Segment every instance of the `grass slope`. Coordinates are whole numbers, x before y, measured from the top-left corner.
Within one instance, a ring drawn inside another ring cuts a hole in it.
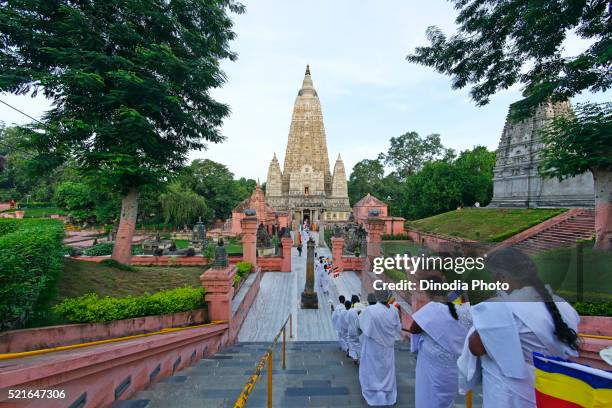
[[[566,211],[565,209],[511,209],[465,208],[422,219],[408,222],[407,226],[416,230],[486,242],[500,242],[524,230]]]
[[[153,293],[163,289],[169,289],[188,285],[194,287],[202,286],[198,278],[205,270],[201,267],[136,267],[134,271],[128,271],[96,263],[66,259],[63,272],[59,280],[57,303],[66,297],[76,297],[88,293],[95,293],[101,296],[114,296],[141,295],[146,292]]]

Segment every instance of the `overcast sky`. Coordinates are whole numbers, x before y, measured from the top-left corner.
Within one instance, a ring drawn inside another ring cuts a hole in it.
[[[301,85],[306,64],[310,64],[314,84],[322,104],[331,168],[338,153],[342,154],[348,173],[355,163],[365,158],[375,158],[379,152],[386,151],[389,139],[409,131],[416,131],[421,135],[440,133],[444,146],[464,150],[479,144],[495,150],[499,140],[509,104],[520,98],[520,87],[497,94],[486,107],[476,107],[469,98],[468,89],[457,91],[451,89],[450,78],[436,73],[429,68],[408,63],[405,58],[416,46],[426,44],[425,31],[428,26],[437,25],[448,34],[453,34],[456,13],[451,4],[443,0],[414,1],[398,0],[258,0],[246,3],[247,13],[234,17],[237,36],[232,48],[239,54],[236,62],[225,61],[222,65],[228,77],[227,85],[213,92],[216,98],[230,105],[232,113],[225,121],[222,131],[227,138],[222,144],[209,146],[209,150],[191,153],[191,158],[208,158],[226,164],[238,177],[257,178],[265,181],[269,162],[274,152],[283,163],[294,99]],[[44,99],[1,95],[4,99],[36,118],[49,106]],[[30,120],[0,104],[0,119],[6,123],[25,123]],[[575,38],[566,41],[566,53],[572,55],[584,48],[586,43]],[[580,95],[572,102],[611,99],[608,94]]]

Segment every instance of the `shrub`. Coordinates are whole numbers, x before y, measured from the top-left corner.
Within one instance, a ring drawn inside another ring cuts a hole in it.
[[[56,280],[63,267],[64,248],[62,243],[64,232],[62,223],[56,220],[9,220],[0,220],[0,330],[19,328],[24,326],[28,321],[38,318],[44,313],[45,307],[53,297],[56,290]]]
[[[108,296],[101,298],[96,294],[92,293],[76,298],[70,298],[66,299],[54,307],[54,311],[69,322],[78,323],[94,323],[125,319],[144,316],[176,313],[188,311],[204,307],[204,288],[183,287],[167,290],[163,290],[153,294],[145,294],[141,296],[113,297]]]
[[[591,316],[605,316],[612,317],[612,302],[577,302],[572,305],[580,315]]]
[[[236,263],[237,270],[237,274],[241,276],[245,276],[249,274],[252,270],[253,266],[250,262],[243,261]]]
[[[103,242],[84,250],[83,254],[87,256],[103,256],[112,254],[114,244],[111,242]]]
[[[112,242],[103,242],[95,245],[83,251],[83,255],[90,256],[104,256],[111,255],[113,251],[114,243]],[[132,255],[138,255],[142,253],[142,247],[139,245],[132,245]]]

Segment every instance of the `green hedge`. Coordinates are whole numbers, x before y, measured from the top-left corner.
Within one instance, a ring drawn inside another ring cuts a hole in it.
[[[233,279],[233,286],[237,286],[240,281],[249,275],[253,268],[253,266],[250,262],[242,261],[236,264],[237,271]]]
[[[575,302],[573,305],[576,310],[580,315],[589,316],[603,316],[612,317],[612,302]]]
[[[145,294],[141,296],[113,297],[105,297],[101,298],[96,294],[92,293],[76,298],[67,298],[54,307],[54,311],[67,321],[75,323],[96,323],[153,315],[169,314],[204,308],[204,288],[181,287],[175,289],[163,290],[153,294]]]
[[[13,329],[23,327],[30,321],[41,317],[54,295],[56,288],[56,280],[63,267],[63,258],[64,250],[62,242],[64,235],[63,224],[57,220],[28,220],[2,219],[0,223],[0,330]]]
[[[84,250],[82,255],[91,256],[103,256],[112,255],[114,244],[113,242],[102,242]],[[142,247],[139,245],[132,245],[132,255],[138,255],[142,253]]]

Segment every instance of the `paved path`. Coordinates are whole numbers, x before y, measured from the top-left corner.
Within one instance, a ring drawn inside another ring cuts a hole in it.
[[[271,341],[278,331],[289,314],[293,314],[294,341],[326,341],[338,339],[331,323],[331,314],[330,301],[336,304],[339,294],[343,294],[349,299],[351,295],[360,293],[360,279],[353,271],[343,272],[338,278],[331,279],[330,291],[328,296],[318,290],[319,309],[300,309],[300,296],[304,288],[306,277],[306,250],[300,258],[296,248],[292,248],[292,269],[291,273],[271,272],[265,273],[261,281],[259,293],[238,335],[238,341]],[[317,255],[330,256],[329,248],[317,246],[316,251]],[[318,244],[318,234],[314,234]]]

